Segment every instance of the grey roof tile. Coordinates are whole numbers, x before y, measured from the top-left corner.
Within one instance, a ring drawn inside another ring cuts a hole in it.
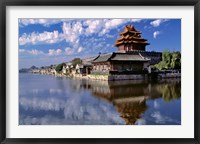
[[[103,54],[99,56],[95,59],[94,60],[93,62],[103,62],[108,61],[108,60],[113,54],[114,53],[110,53],[108,54]]]
[[[121,53],[116,53],[116,55],[112,58],[110,59],[113,61],[147,61],[151,60],[144,57],[142,57],[139,53],[137,54],[131,54],[123,53],[119,54]]]

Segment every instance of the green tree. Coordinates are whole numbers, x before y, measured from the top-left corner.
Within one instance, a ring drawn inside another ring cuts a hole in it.
[[[160,69],[158,70],[169,69],[180,69],[181,67],[181,56],[180,52],[174,52],[164,51],[162,54],[162,61],[159,63],[153,66],[155,68]]]
[[[34,65],[29,68],[31,69],[36,69],[36,65],[35,67]]]
[[[171,66],[172,69],[180,69],[181,67],[181,56],[180,52],[174,52],[173,54],[172,52]]]
[[[71,62],[73,66],[76,66],[78,64],[82,64],[82,60],[79,58],[74,58]]]
[[[58,73],[62,71],[64,64],[65,63],[60,63],[62,64],[58,64],[55,69],[57,71],[55,72],[59,72]]]

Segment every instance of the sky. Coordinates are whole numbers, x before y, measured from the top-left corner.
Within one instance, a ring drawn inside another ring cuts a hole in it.
[[[156,51],[161,52],[166,50],[173,51],[181,51],[181,19],[32,19],[24,18],[19,20],[19,36],[18,40],[19,46],[19,68],[28,68],[34,65],[38,67],[44,66],[48,66],[52,64],[58,64],[63,62],[67,62],[75,58],[84,58],[96,56],[100,53],[108,53],[117,51],[117,47],[114,46],[114,44],[119,37],[120,39],[119,33],[123,31],[126,25],[134,25],[135,29],[142,32],[141,36],[151,44],[146,46],[146,51]]]

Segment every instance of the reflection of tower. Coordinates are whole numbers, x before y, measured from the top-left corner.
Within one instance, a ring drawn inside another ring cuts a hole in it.
[[[128,98],[122,99],[118,99],[114,100],[114,104],[117,109],[117,110],[121,115],[121,117],[125,120],[126,124],[135,124],[136,121],[140,118],[141,114],[145,112],[147,108],[146,103],[146,97],[144,96],[140,96],[138,97]]]
[[[151,83],[149,83],[148,86],[148,91],[151,92]]]
[[[147,108],[146,101],[148,97],[147,95],[146,97],[146,89],[148,89],[148,84],[143,81],[114,81],[116,82],[110,81],[91,81],[93,95],[106,100],[114,105],[116,109],[127,124],[135,124],[136,121],[140,118],[141,114],[145,112]]]
[[[181,95],[181,81],[179,80],[175,81],[174,78],[172,82],[164,80],[165,81],[159,81],[159,83],[150,83],[146,81],[132,80],[134,81],[128,80],[130,81],[88,81],[86,80],[78,81],[75,83],[70,83],[73,85],[80,85],[79,88],[82,89],[86,89],[90,91],[91,91],[92,95],[107,101],[112,104],[113,104],[116,109],[119,113],[121,117],[125,120],[126,124],[135,124],[135,123],[147,109],[146,100],[150,98],[151,99],[163,98],[165,100],[171,100],[175,98],[179,98]],[[72,88],[76,88],[78,86],[74,87]]]

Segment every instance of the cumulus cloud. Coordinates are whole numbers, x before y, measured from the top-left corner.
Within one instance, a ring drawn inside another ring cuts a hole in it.
[[[104,20],[105,24],[103,29],[100,33],[100,35],[106,34],[107,33],[112,29],[114,29],[121,25],[126,23],[129,22],[139,22],[142,20],[140,19],[106,19]]]
[[[45,53],[43,51],[35,49],[30,50],[20,49],[19,48],[19,52],[22,53],[27,53],[33,55],[45,55]]]
[[[19,49],[19,52],[22,53],[27,53],[32,55],[36,55],[51,56],[57,56],[62,54],[62,50],[60,49],[49,49],[47,53],[44,52],[40,50],[34,49],[31,50]]]
[[[112,29],[115,28],[120,25],[124,23],[125,21],[126,23],[126,19],[110,19],[112,20],[107,20],[106,19],[104,28],[101,32],[100,35],[106,34],[108,32]]]
[[[32,44],[42,43],[46,43],[51,44],[59,42],[63,40],[63,36],[61,33],[60,35],[58,31],[49,32],[45,31],[42,33],[36,33],[34,32],[30,34],[29,35],[25,33],[20,37],[19,38],[19,45]]]
[[[58,50],[53,49],[49,49],[48,54],[50,56],[54,56],[61,55],[62,51],[61,49],[56,49]]]
[[[72,24],[64,22],[62,28],[65,40],[73,45],[73,44],[77,44],[78,41],[79,43],[79,37],[83,32],[82,24],[80,22],[76,22],[76,23],[72,25]]]
[[[68,47],[66,48],[65,49],[65,53],[68,55],[72,55],[74,51],[73,50],[72,48]]]
[[[35,55],[44,54],[44,52],[39,50],[34,49],[30,51],[29,52],[29,53]]]
[[[26,52],[26,50],[24,49],[19,49],[20,54],[21,53]]]
[[[79,47],[77,51],[79,53],[83,51],[85,49],[83,47]]]
[[[98,33],[102,28],[104,24],[103,20],[99,20],[101,19],[97,20],[87,20],[83,23],[88,26],[86,29],[85,34],[88,35],[95,33]]]
[[[86,35],[90,35],[96,33],[100,33],[100,35],[107,33],[110,29],[114,28],[119,25],[125,21],[128,21],[125,19],[97,19],[95,20],[88,20],[83,23],[87,26],[89,26],[86,29],[85,33]]]
[[[138,22],[142,20],[140,19],[96,19],[91,20],[91,19],[83,21],[75,21],[71,22],[69,19],[66,23],[66,19],[19,19],[20,23],[24,25],[33,24],[40,24],[44,25],[44,24],[48,25],[53,23],[62,22],[63,22],[62,29],[62,34],[57,31],[50,32],[44,31],[43,33],[39,33],[33,32],[29,34],[24,33],[23,35],[19,37],[19,44],[21,45],[32,44],[45,43],[50,44],[57,43],[65,39],[68,42],[75,47],[79,47],[80,36],[88,36],[92,34],[97,34],[98,32],[99,36],[101,36],[108,33],[111,30],[118,27],[118,26],[128,22]],[[106,35],[108,36],[112,37],[110,35]]]
[[[107,29],[115,27],[121,24],[127,20],[125,19],[111,19],[113,20],[108,20],[105,24],[105,28]]]
[[[168,21],[167,19],[159,19],[155,20],[149,23],[154,27],[156,27],[160,26],[161,23]]]
[[[53,44],[58,43],[64,40],[68,43],[70,47],[65,48],[62,53],[61,49],[56,50],[52,49],[51,49],[44,55],[50,56],[54,56],[58,55],[63,54],[71,55],[75,53],[81,53],[85,48],[92,47],[98,48],[100,47],[104,47],[104,44],[103,44],[106,40],[106,38],[113,38],[114,36],[108,33],[113,29],[115,29],[124,24],[132,22],[139,22],[142,20],[140,19],[93,19],[77,20],[55,19],[20,19],[20,23],[24,25],[34,24],[49,25],[55,23],[59,22],[57,21],[63,22],[62,25],[62,32],[58,32],[57,30],[51,31],[53,32],[45,31],[41,33],[35,32],[29,33],[31,34],[26,33],[22,34],[19,38],[19,45],[24,45],[28,44],[32,45],[43,44]],[[93,38],[87,38],[93,34],[97,34],[100,36],[98,42],[96,41],[97,39],[95,38],[95,43]],[[41,53],[36,51],[33,51],[29,53],[36,54]],[[22,52],[28,52],[22,49],[18,52],[24,53]],[[87,44],[82,44],[84,43],[83,39],[86,40]],[[102,44],[97,44],[100,43]]]
[[[161,33],[159,31],[155,31],[153,34],[153,36],[156,40],[157,36]]]
[[[19,20],[19,24],[21,27],[30,25],[31,24],[40,24],[44,26],[49,26],[53,24],[55,24],[66,21],[70,21],[70,19],[58,19],[44,18],[40,19],[42,18],[31,18],[33,19],[27,18],[22,18],[20,19]]]
[[[47,23],[48,19],[28,19],[24,18],[26,19],[22,18],[24,19],[19,19],[19,23],[22,25],[25,25],[26,26],[30,24],[43,24]]]

